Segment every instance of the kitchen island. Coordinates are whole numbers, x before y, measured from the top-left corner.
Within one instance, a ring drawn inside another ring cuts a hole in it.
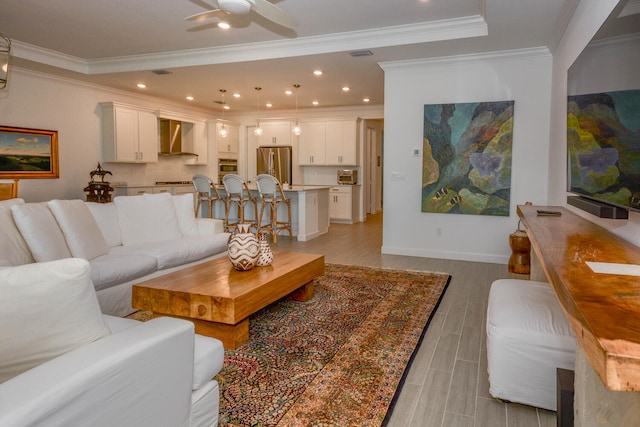
[[[284,191],[285,195],[291,202],[291,218],[293,237],[300,241],[310,240],[329,231],[329,194],[330,186],[321,186],[293,185]],[[250,192],[258,204],[258,213],[260,209],[260,195],[255,185],[249,185]],[[286,209],[283,204],[278,210],[278,221],[285,221],[287,214]],[[253,207],[248,207],[245,211],[245,219],[254,219]],[[215,217],[225,217],[222,207],[219,203],[215,210]],[[237,221],[237,213],[232,209],[229,215],[231,223]],[[221,196],[226,198],[226,193],[223,186],[217,186]],[[287,232],[283,231],[279,236],[287,236]]]
[[[330,186],[293,185],[284,191],[286,197],[291,200],[292,229],[293,237],[300,241],[307,241],[327,232],[329,227],[329,198]],[[186,182],[172,182],[170,183],[160,183],[153,185],[128,185],[124,183],[114,183],[114,196],[127,195],[154,194],[165,192],[172,194],[182,194],[195,192],[194,186]],[[214,209],[214,218],[224,218],[224,210],[221,203],[217,203]],[[249,187],[252,195],[258,204],[258,212],[260,207],[260,197],[256,186],[252,183]],[[278,211],[278,217],[281,222],[286,219],[286,209],[283,205]],[[253,207],[248,207],[245,211],[245,218],[254,219]],[[231,223],[237,221],[237,213],[232,209],[230,216]],[[226,193],[222,185],[216,186],[222,197],[226,197]],[[207,207],[202,207],[201,215],[207,216]],[[287,236],[286,230],[279,236]]]

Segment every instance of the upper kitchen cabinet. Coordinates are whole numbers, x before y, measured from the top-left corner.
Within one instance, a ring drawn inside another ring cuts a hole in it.
[[[204,121],[195,121],[192,123],[185,123],[185,133],[184,137],[188,148],[192,149],[190,151],[195,155],[188,159],[184,164],[191,165],[208,165],[208,127],[208,123]]]
[[[358,127],[360,119],[351,119],[339,120],[310,121],[300,123],[302,129],[299,142],[298,159],[300,165],[312,166],[356,166],[358,161],[357,150],[359,135]]]
[[[216,130],[217,149],[219,154],[225,156],[218,156],[221,157],[229,157],[228,154],[234,154],[237,156],[239,152],[239,125],[231,122],[217,120],[215,124]],[[223,126],[227,133],[227,137],[222,137],[221,133]]]
[[[301,133],[299,137],[298,160],[299,165],[325,165],[326,139],[326,126],[324,121],[310,121],[308,122],[300,122]]]
[[[152,163],[158,161],[158,124],[157,115],[152,111],[141,109],[131,106],[110,102],[100,103],[102,111],[102,130],[103,162],[139,163]]]
[[[350,166],[357,166],[358,128],[359,120],[336,120],[336,121],[326,121],[326,147],[325,156],[327,165]]]
[[[257,146],[281,145],[292,145],[292,129],[290,121],[265,121],[259,123],[263,131],[262,135],[259,137],[254,136],[257,140]]]

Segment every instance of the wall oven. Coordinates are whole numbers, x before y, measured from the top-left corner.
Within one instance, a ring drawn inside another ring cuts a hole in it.
[[[225,175],[230,174],[238,174],[238,159],[219,159],[219,168],[218,172],[219,178],[219,183],[222,184],[222,180]]]

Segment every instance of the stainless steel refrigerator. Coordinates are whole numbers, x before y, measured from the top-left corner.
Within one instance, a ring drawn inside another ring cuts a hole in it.
[[[257,174],[269,174],[274,176],[282,183],[287,183],[292,184],[292,146],[261,146],[257,148]]]

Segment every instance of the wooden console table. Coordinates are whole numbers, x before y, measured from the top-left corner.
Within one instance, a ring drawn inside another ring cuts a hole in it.
[[[640,265],[640,249],[603,228],[561,207],[551,206],[518,206],[518,213],[526,227],[532,247],[572,326],[578,342],[594,370],[608,389],[624,391],[640,391],[640,277],[623,275],[594,273],[585,262],[589,261]],[[538,216],[537,209],[560,211],[561,216]]]

